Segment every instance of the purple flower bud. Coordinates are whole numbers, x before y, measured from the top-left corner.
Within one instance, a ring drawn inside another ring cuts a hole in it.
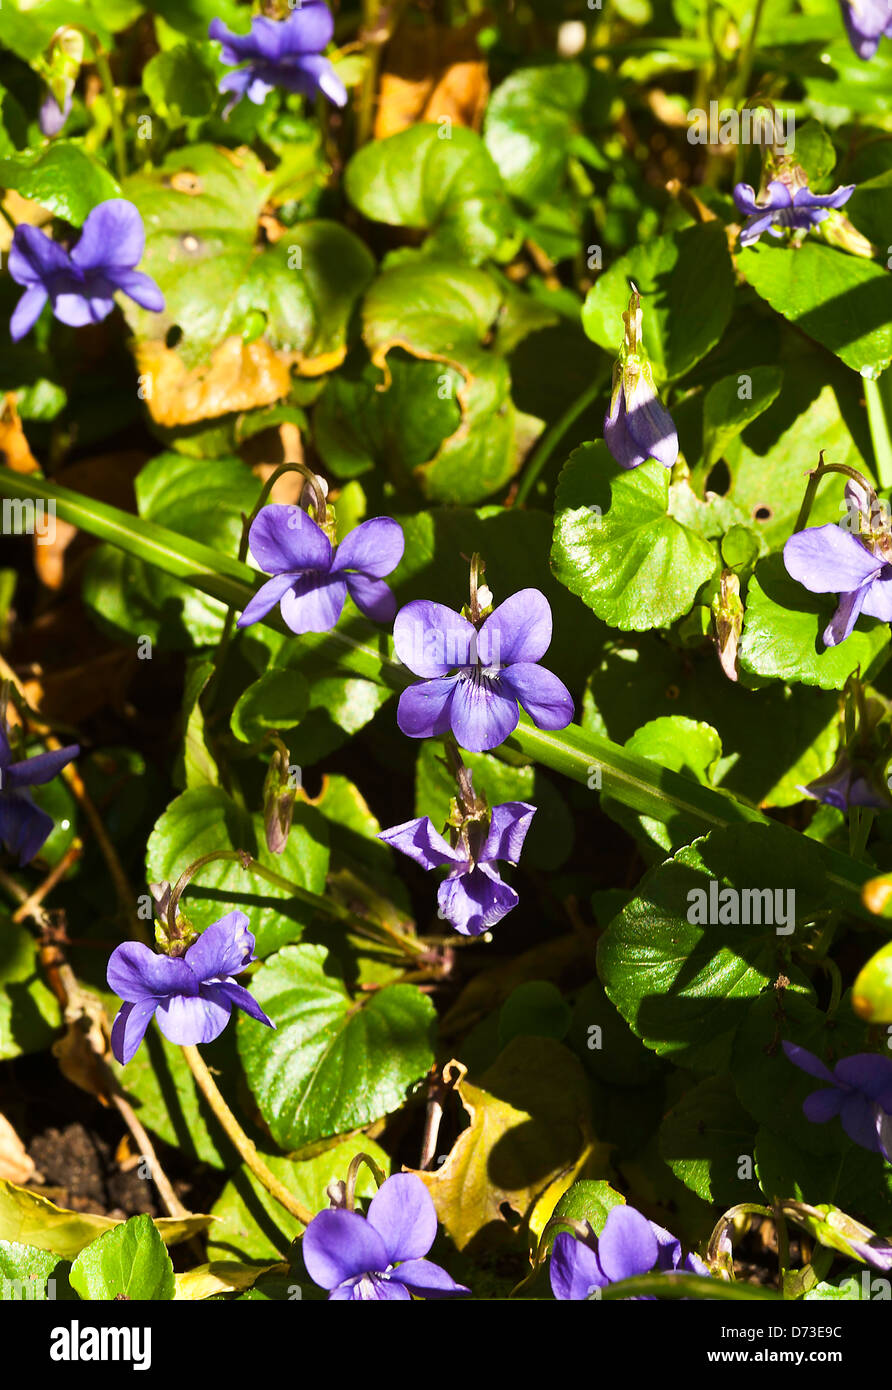
[[[61,108],[51,90],[47,89],[39,110],[39,124],[42,134],[49,138],[53,138],[63,130],[71,111],[72,101],[72,93],[68,92],[65,98],[64,104]]]
[[[275,1026],[244,987],[233,978],[253,962],[255,942],[245,914],[236,909],[206,928],[180,958],[155,953],[142,943],[128,942],[117,947],[108,961],[107,976],[109,987],[125,1001],[114,1020],[111,1039],[114,1056],[122,1066],[131,1060],[142,1041],[152,1017],[156,1016],[161,1031],[172,1043],[187,1045],[212,1042],[224,1029],[235,1006],[269,1027]]]
[[[235,34],[218,18],[211,20],[208,36],[221,42],[223,62],[236,68],[219,82],[220,91],[233,93],[226,114],[245,96],[254,104],[261,105],[270,91],[277,87],[313,98],[320,91],[335,105],[344,106],[348,100],[346,89],[322,51],[332,39],[334,26],[330,11],[321,0],[305,0],[282,22],[260,15],[252,17],[250,32],[245,35]]]
[[[840,0],[844,22],[852,46],[857,56],[863,60],[870,60],[876,53],[881,36],[892,37],[892,3],[888,0]]]
[[[400,1173],[386,1179],[371,1202],[367,1215],[340,1209],[322,1211],[311,1221],[302,1238],[302,1252],[307,1271],[316,1284],[329,1291],[329,1299],[341,1301],[377,1300],[384,1301],[411,1301],[412,1295],[421,1298],[440,1298],[470,1293],[468,1288],[455,1282],[445,1270],[425,1258],[437,1234],[437,1216],[432,1198],[420,1178],[410,1173]]]
[[[786,181],[775,179],[768,184],[766,201],[758,202],[752,186],[738,182],[733,191],[735,205],[748,219],[740,233],[740,245],[746,248],[756,243],[764,231],[777,238],[783,236],[785,230],[807,231],[828,217],[830,209],[837,209],[847,202],[856,185],[840,186],[832,194],[820,195],[812,193],[807,186],[795,187]]]
[[[375,622],[391,623],[397,607],[390,590],[381,580],[396,568],[404,552],[404,537],[399,523],[389,518],[375,518],[359,525],[335,548],[321,527],[297,506],[274,504],[262,508],[248,532],[251,552],[264,571],[272,576],[255,594],[236,623],[241,629],[261,620],[278,602],[284,623],[295,633],[330,631],[338,622],[348,593],[361,611]]]
[[[451,730],[461,746],[475,752],[490,750],[508,738],[519,722],[518,705],[522,705],[537,727],[551,730],[564,728],[573,718],[573,699],[561,681],[537,663],[551,645],[552,613],[546,597],[537,589],[525,589],[511,596],[485,619],[478,631],[468,619],[441,604],[422,600],[410,602],[398,614],[394,627],[395,650],[400,661],[424,680],[409,687],[400,697],[397,719],[401,731],[414,739],[441,735]]]
[[[19,858],[20,866],[30,862],[41,849],[53,828],[52,817],[35,805],[26,788],[48,783],[80,753],[79,745],[71,745],[13,763],[11,750],[4,726],[0,721],[0,843]]]
[[[10,320],[10,335],[17,342],[33,327],[49,299],[54,316],[65,324],[76,327],[104,320],[114,308],[114,294],[120,290],[148,311],[160,312],[165,304],[156,282],[135,268],[143,256],[145,235],[142,219],[136,207],[125,199],[111,199],[95,207],[86,218],[78,242],[70,253],[37,228],[24,225],[17,226],[7,265],[12,279],[26,288]]]
[[[429,818],[423,817],[380,832],[378,837],[428,870],[445,866],[450,870],[437,891],[441,915],[462,935],[478,936],[494,925],[517,905],[519,899],[514,890],[501,879],[497,866],[501,860],[514,864],[519,861],[524,840],[536,808],[526,803],[512,802],[494,806],[488,830],[481,844],[475,844],[474,823],[454,848],[436,831]]]

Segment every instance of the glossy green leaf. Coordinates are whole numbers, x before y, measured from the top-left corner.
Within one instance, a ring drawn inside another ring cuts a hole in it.
[[[461,125],[440,124],[416,124],[386,138],[368,143],[352,157],[345,174],[345,188],[349,198],[362,214],[374,221],[433,232],[429,248],[439,255],[457,255],[477,265],[489,259],[509,261],[519,247],[520,235],[497,168],[479,135]]]
[[[92,209],[99,203],[122,196],[121,188],[102,162],[86,152],[82,146],[72,141],[58,140],[46,149],[26,151],[0,159],[0,185],[5,189],[14,189],[21,197],[33,200],[57,216],[80,227]]]
[[[727,1207],[742,1202],[760,1200],[754,1174],[754,1145],[756,1125],[735,1094],[733,1079],[729,1076],[707,1077],[690,1089],[666,1115],[659,1130],[660,1153],[677,1178],[706,1202],[717,1202]]]
[[[782,385],[783,373],[779,367],[757,367],[749,372],[723,378],[711,386],[706,394],[703,405],[704,462],[708,469],[723,456],[728,444],[771,405],[778,395]]]
[[[833,647],[826,647],[821,638],[839,601],[835,595],[814,595],[787,574],[781,555],[772,555],[759,562],[748,587],[743,634],[739,650],[740,666],[754,675],[799,682],[827,690],[841,690],[850,673],[860,666],[862,679],[881,668],[888,658],[889,626],[875,619],[860,618],[849,638]]]
[[[283,1149],[295,1149],[304,1144],[364,1126],[399,1107],[409,1088],[425,1074],[432,1062],[431,1035],[435,1014],[430,1000],[413,985],[395,985],[353,1000],[343,984],[341,968],[322,946],[285,946],[254,975],[251,991],[276,1025],[276,1031],[260,1040],[240,1019],[239,1046],[248,1082],[273,1136]]]
[[[807,992],[808,986],[800,971],[786,960],[790,944],[802,929],[796,924],[828,904],[828,892],[817,847],[792,831],[776,837],[759,825],[713,832],[645,875],[631,904],[614,919],[598,945],[598,969],[608,995],[635,1032],[658,1053],[702,1073],[715,1073],[728,1068],[732,1040],[759,996],[782,972],[791,980],[791,992]]]
[[[91,1301],[113,1301],[122,1297],[137,1301],[164,1301],[173,1299],[175,1284],[173,1265],[163,1241],[149,1216],[136,1216],[102,1235],[80,1252],[71,1266],[70,1277],[72,1286],[83,1299]]]
[[[699,588],[714,572],[717,562],[715,547],[673,517],[669,472],[653,460],[632,471],[623,470],[612,459],[605,444],[599,441],[574,451],[564,468],[557,491],[552,563],[556,577],[609,624],[627,632],[667,626],[690,609]]]
[[[845,364],[863,377],[877,379],[892,360],[892,282],[887,272],[874,263],[822,244],[807,242],[797,250],[787,246],[772,246],[762,243],[742,251],[737,258],[740,271],[756,292],[796,327],[839,356]]]
[[[168,806],[153,829],[146,851],[146,877],[148,882],[169,881],[173,884],[186,867],[204,855],[219,850],[244,849],[289,881],[313,894],[323,894],[328,866],[328,837],[324,819],[310,805],[296,805],[288,844],[281,855],[274,855],[267,849],[261,814],[251,816],[218,787],[206,786],[185,791]],[[246,913],[257,942],[257,955],[267,955],[286,941],[299,939],[313,909],[292,894],[243,869],[237,862],[215,861],[202,868],[192,880],[183,900],[183,910],[200,930],[237,907]]]
[[[583,309],[583,324],[590,339],[616,356],[623,341],[623,313],[628,307],[630,278],[639,289],[643,314],[643,348],[651,360],[657,380],[671,380],[683,375],[719,341],[731,315],[734,284],[733,270],[723,226],[715,221],[649,240],[611,263],[589,292]]]

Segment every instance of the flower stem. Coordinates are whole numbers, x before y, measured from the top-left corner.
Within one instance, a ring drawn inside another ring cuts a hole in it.
[[[298,472],[302,474],[313,491],[317,522],[321,525],[325,518],[326,501],[312,473],[303,463],[286,462],[276,468],[264,484],[250,516],[243,518],[243,525],[238,554],[238,563],[244,563],[247,556],[251,526],[268,499],[275,484],[281,476],[289,472]],[[209,714],[216,696],[223,665],[231,642],[235,620],[236,605],[230,604],[227,609],[222,632],[212,659],[213,668],[206,687],[202,704],[204,715]]]
[[[734,104],[736,108],[746,97],[751,75],[755,53],[758,34],[763,13],[765,0],[756,0],[751,26],[738,71],[734,91]]]
[[[864,387],[869,426],[874,450],[877,475],[880,487],[886,489],[892,487],[892,386],[885,376],[878,381],[864,378]]]
[[[280,1205],[306,1227],[313,1218],[313,1214],[289,1192],[270,1170],[259,1155],[254,1144],[243,1131],[227,1105],[208,1068],[195,1045],[184,1045],[181,1050],[199,1087],[228,1137],[248,1167],[262,1185]]]
[[[107,55],[95,35],[88,34],[94,52],[95,64],[106,95],[109,107],[116,168],[119,182],[127,177],[127,165],[125,135],[118,107],[113,77]]]
[[[601,368],[594,376],[588,387],[575,399],[560,418],[545,433],[526,466],[515,497],[515,505],[519,507],[524,504],[543,468],[555,450],[577,419],[601,392],[609,375],[609,368]]]

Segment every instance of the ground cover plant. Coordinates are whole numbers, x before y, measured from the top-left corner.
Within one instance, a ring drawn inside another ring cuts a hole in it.
[[[889,1298],[892,1257],[892,6],[882,0],[186,0],[3,0],[0,20],[0,1297],[100,1301],[545,1300],[851,1301]]]

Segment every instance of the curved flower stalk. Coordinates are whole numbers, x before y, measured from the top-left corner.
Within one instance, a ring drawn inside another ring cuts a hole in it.
[[[826,646],[838,645],[850,635],[860,614],[892,622],[892,535],[867,485],[850,479],[846,485],[845,494],[849,517],[854,517],[858,530],[831,523],[797,532],[786,541],[783,553],[785,567],[790,575],[812,593],[839,593],[839,607],[822,635]]]
[[[522,589],[486,615],[477,602],[476,568],[472,563],[472,595],[467,617],[432,601],[413,600],[398,613],[393,631],[396,657],[423,680],[401,693],[396,720],[402,732],[413,739],[438,736],[451,731],[461,746],[475,753],[499,746],[518,725],[520,704],[539,729],[564,729],[573,718],[573,700],[562,681],[538,664],[552,642],[552,614],[546,597],[536,589]]]
[[[435,1299],[470,1293],[470,1289],[455,1282],[444,1269],[425,1258],[435,1240],[438,1222],[434,1203],[423,1182],[415,1174],[403,1173],[387,1178],[371,1201],[366,1217],[352,1210],[334,1209],[317,1213],[302,1237],[302,1252],[307,1271],[316,1284],[329,1291],[329,1300],[348,1301],[410,1301],[412,1297]]]
[[[848,36],[853,49],[860,59],[868,61],[876,54],[882,36],[892,37],[892,3],[888,0],[840,0],[843,18]]]
[[[16,762],[12,761],[12,752],[4,726],[0,720],[0,843],[19,858],[19,863],[22,867],[37,855],[53,829],[53,820],[49,814],[34,804],[27,788],[47,784],[80,753],[79,745],[71,745]]]
[[[375,622],[391,622],[397,609],[390,588],[381,580],[395,569],[402,558],[405,544],[401,526],[390,518],[374,518],[359,525],[334,547],[325,530],[297,505],[272,504],[261,508],[249,530],[251,555],[271,578],[259,589],[244,610],[236,625],[241,629],[263,619],[278,602],[284,623],[296,634],[330,631],[339,621],[348,593],[361,611]]]
[[[600,1237],[596,1237],[590,1227],[587,1241],[562,1231],[555,1237],[549,1268],[550,1283],[555,1297],[560,1300],[587,1300],[609,1284],[652,1272],[666,1272],[678,1270],[709,1277],[708,1267],[693,1252],[683,1259],[681,1243],[665,1229],[648,1220],[632,1206],[620,1205],[611,1209]]]
[[[85,220],[79,240],[70,252],[37,228],[20,224],[16,229],[7,264],[12,279],[26,288],[10,319],[10,335],[17,342],[33,327],[49,300],[55,318],[73,328],[103,321],[113,310],[115,292],[123,292],[148,311],[160,312],[164,307],[164,298],[154,279],[136,269],[144,253],[145,233],[142,219],[135,205],[124,199],[111,199],[94,207]]]
[[[109,987],[125,1001],[114,1020],[111,1039],[114,1056],[122,1065],[132,1060],[154,1015],[167,1040],[185,1046],[212,1042],[224,1029],[235,1006],[271,1028],[275,1026],[244,987],[233,979],[254,961],[255,938],[248,928],[248,917],[236,909],[206,928],[196,939],[191,931],[182,940],[168,942],[170,951],[182,954],[157,954],[141,943],[129,942],[117,947],[108,961],[107,976]],[[189,936],[194,937],[191,945],[182,950]]]
[[[892,1058],[877,1053],[861,1053],[839,1060],[832,1072],[813,1052],[785,1040],[782,1047],[788,1060],[801,1070],[826,1084],[825,1088],[815,1090],[806,1097],[802,1107],[805,1117],[812,1123],[823,1124],[838,1116],[845,1132],[854,1143],[870,1151],[880,1153],[892,1163],[892,1152],[889,1147],[892,1124]]]
[[[614,367],[611,401],[604,423],[604,439],[613,457],[623,468],[633,469],[651,457],[670,469],[678,457],[678,437],[672,418],[659,399],[654,382],[651,365],[641,345],[641,338],[643,318],[638,291],[633,289],[628,309],[623,315],[625,334],[621,354]]]
[[[328,58],[322,52],[333,38],[334,24],[331,13],[323,0],[304,0],[285,20],[277,21],[258,14],[252,17],[250,31],[245,35],[233,33],[219,18],[212,19],[208,31],[209,37],[222,43],[222,61],[235,69],[220,80],[219,91],[233,93],[225,112],[226,116],[245,95],[253,104],[261,105],[272,90],[277,88],[310,97],[320,92],[339,108],[347,103],[347,91]]]

